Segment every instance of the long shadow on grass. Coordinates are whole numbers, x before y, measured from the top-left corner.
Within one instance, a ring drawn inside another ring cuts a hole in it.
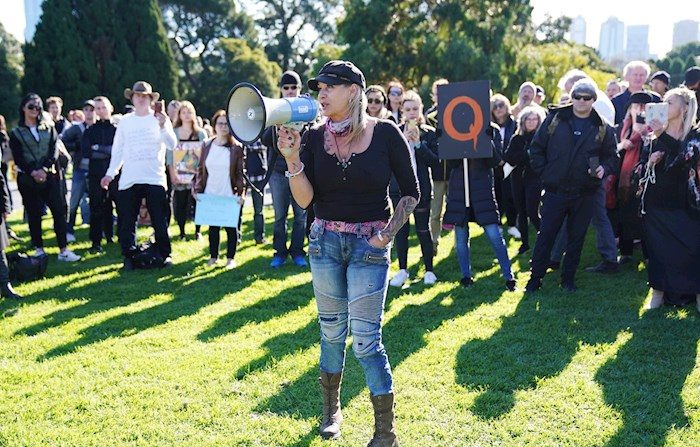
[[[216,272],[210,272],[208,276],[197,278],[193,284],[177,284],[178,280],[170,279],[159,283],[158,288],[144,290],[142,294],[130,297],[135,302],[146,298],[158,293],[173,293],[172,299],[156,305],[134,312],[130,312],[117,315],[80,331],[80,338],[72,342],[54,348],[38,358],[39,361],[48,359],[72,352],[79,348],[105,340],[111,337],[119,337],[136,333],[187,316],[193,315],[202,308],[219,300],[225,295],[238,292],[248,286],[249,282],[242,273],[222,270]],[[222,280],[222,274],[227,274],[227,280]]]
[[[254,305],[239,309],[224,315],[217,319],[211,326],[200,333],[197,337],[200,341],[207,342],[222,336],[233,333],[245,325],[252,323],[261,323],[282,316],[299,308],[306,306],[313,297],[313,292],[310,284],[304,284],[289,289],[285,289],[278,295],[258,301]]]
[[[414,353],[426,346],[426,334],[437,329],[443,322],[466,314],[480,305],[497,301],[501,297],[503,289],[493,284],[487,277],[482,279],[475,287],[467,291],[460,289],[437,294],[428,303],[407,305],[383,327],[384,341],[391,365],[394,369]],[[320,398],[318,390],[318,363],[291,384],[285,387],[277,394],[258,405],[255,411],[271,411],[275,413],[287,415],[291,414],[303,418],[312,418],[318,415]],[[346,403],[361,394],[365,387],[364,375],[353,366],[347,366],[341,398]],[[292,445],[296,447],[307,446],[314,437],[307,435]],[[444,302],[447,297],[454,298],[450,304]],[[351,350],[347,356],[354,356]],[[347,362],[356,362],[353,358]]]
[[[481,417],[489,419],[497,418],[509,412],[515,405],[515,391],[535,388],[537,380],[556,376],[567,366],[578,349],[581,342],[591,344],[614,342],[620,330],[632,324],[638,317],[638,310],[644,300],[646,292],[642,286],[632,289],[625,285],[623,279],[616,279],[614,286],[607,285],[605,295],[594,290],[581,291],[571,294],[556,289],[549,291],[545,289],[532,296],[524,296],[513,315],[504,318],[501,328],[490,338],[473,340],[464,345],[457,354],[456,371],[456,382],[470,389],[484,389],[476,399],[472,411]],[[625,298],[610,296],[610,289],[615,290],[619,284],[619,289],[631,293]]]
[[[686,379],[695,367],[698,339],[700,332],[700,318],[693,316],[679,319],[677,310],[659,310],[646,313],[629,328],[634,332],[632,338],[596,373],[596,380],[601,383],[606,402],[623,413],[623,427],[607,442],[606,447],[649,446],[664,445],[669,429],[685,427],[688,423],[681,394]],[[689,308],[690,314],[695,314],[695,309]]]

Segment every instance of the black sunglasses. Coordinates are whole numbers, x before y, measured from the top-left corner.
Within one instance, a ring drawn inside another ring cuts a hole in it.
[[[499,102],[494,104],[494,108],[497,109],[505,107],[505,103],[501,102]]]
[[[370,98],[368,100],[368,104],[383,104],[384,101],[382,99],[374,98],[376,99]]]
[[[41,110],[41,106],[37,104],[29,104],[25,107],[30,110]]]
[[[282,87],[284,91],[285,90],[295,90],[299,88],[297,85],[286,85]]]
[[[591,96],[581,95],[576,94],[572,95],[572,97],[574,100],[578,100],[589,101],[593,99],[593,97]]]

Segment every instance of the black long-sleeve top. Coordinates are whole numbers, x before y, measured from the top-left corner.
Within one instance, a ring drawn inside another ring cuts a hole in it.
[[[95,151],[91,146],[96,145],[102,146],[97,151],[106,154],[108,149],[112,146],[117,127],[108,120],[100,120],[85,130],[80,141],[80,153],[82,158],[90,159]]]
[[[388,187],[392,174],[396,177],[402,196],[410,196],[420,200],[418,181],[408,143],[396,125],[388,120],[378,120],[369,146],[364,152],[352,155],[349,163],[344,171],[336,156],[326,152],[324,148],[324,124],[317,125],[305,133],[302,141],[303,149],[300,157],[305,166],[305,173],[314,190],[313,203],[315,214],[319,219],[356,223],[390,219],[390,206]]]
[[[647,208],[658,207],[656,208],[689,209],[689,197],[688,182],[690,170],[700,166],[700,126],[690,131],[687,137],[682,141],[677,140],[664,132],[652,143],[651,152],[664,151],[663,159],[655,166],[656,182],[649,184],[645,198],[645,204]],[[639,161],[644,166],[647,162],[649,153],[645,152]]]

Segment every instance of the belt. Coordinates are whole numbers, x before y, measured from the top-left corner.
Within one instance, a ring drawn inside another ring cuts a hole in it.
[[[370,237],[377,233],[377,232],[386,228],[387,222],[385,221],[377,221],[354,223],[339,221],[330,221],[316,218],[314,223],[321,226],[326,230],[341,233],[346,233],[355,234],[359,236]]]

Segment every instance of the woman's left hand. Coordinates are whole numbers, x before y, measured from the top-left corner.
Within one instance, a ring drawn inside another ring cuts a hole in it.
[[[384,241],[380,240],[376,234],[369,239],[368,240],[369,245],[370,245],[375,248],[385,248],[389,243],[390,242],[386,236],[383,237]]]

